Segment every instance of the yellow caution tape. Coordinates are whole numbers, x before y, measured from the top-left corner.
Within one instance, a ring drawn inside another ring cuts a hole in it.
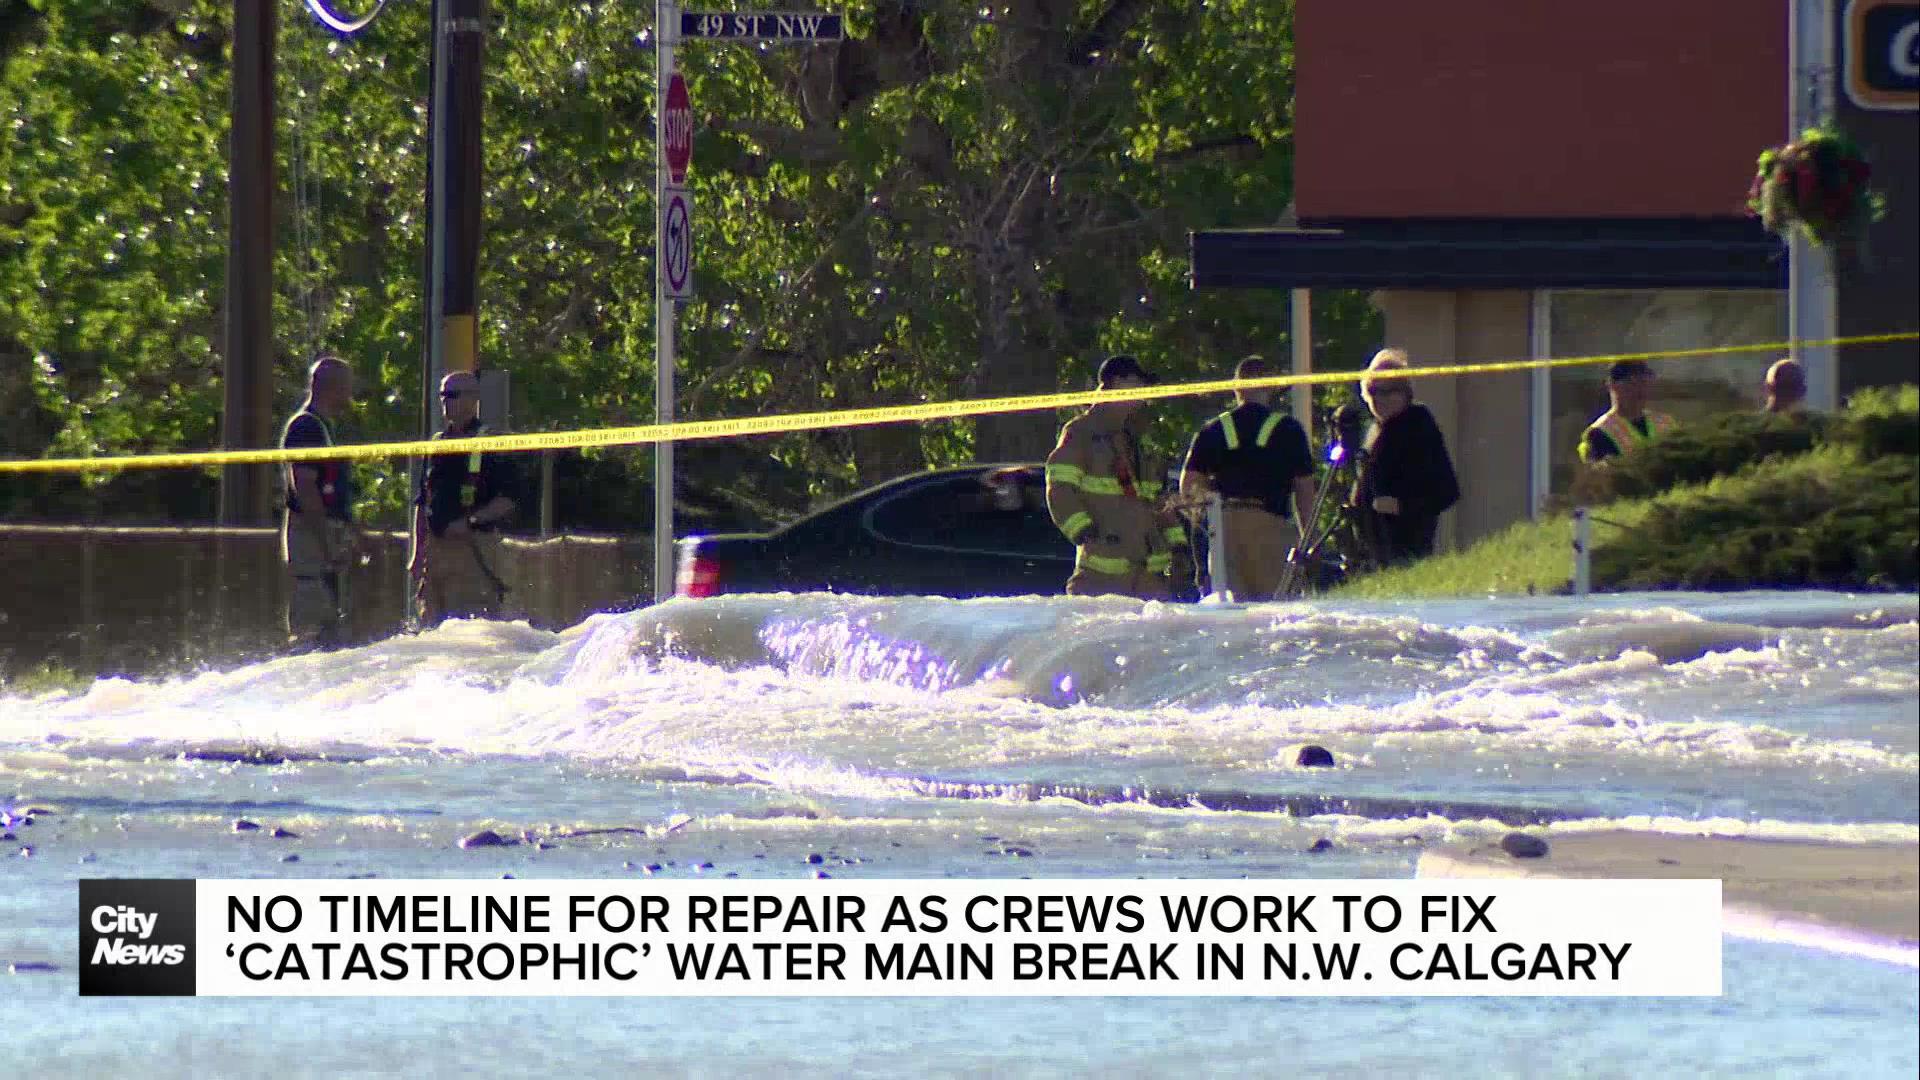
[[[454,440],[420,440],[325,447],[185,452],[86,458],[0,461],[0,474],[80,472],[317,461],[361,460],[393,457],[564,449],[688,441],[907,422],[954,419],[983,415],[1077,407],[1091,404],[1231,392],[1240,389],[1330,384],[1356,381],[1365,373],[1348,370],[1241,380],[1226,379],[1115,390],[1095,390],[843,410],[568,431],[479,436]],[[1774,342],[1666,351],[1419,367],[1393,371],[1393,378],[1469,375],[1755,352],[1920,340],[1920,332],[1904,332],[1797,342]]]

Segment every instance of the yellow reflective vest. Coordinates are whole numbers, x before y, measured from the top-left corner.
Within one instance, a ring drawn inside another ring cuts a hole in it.
[[[477,487],[481,473],[483,453],[475,450],[467,455],[467,469],[461,484],[461,509],[463,514],[476,510]],[[485,436],[493,433],[483,425],[478,425],[472,432],[453,436],[454,438]],[[437,441],[449,434],[443,430],[433,434],[432,438]]]
[[[1113,413],[1097,407],[1066,424],[1046,465],[1046,497],[1051,518],[1077,550],[1076,565],[1095,572],[1124,575],[1142,568],[1155,574],[1169,571],[1173,547],[1186,543],[1186,531],[1172,512],[1161,507],[1162,465],[1145,453],[1137,430]]]
[[[1645,414],[1648,432],[1644,435],[1630,422],[1611,409],[1585,428],[1577,449],[1581,461],[1591,463],[1587,433],[1598,431],[1608,436],[1623,456],[1667,434],[1677,426],[1672,417],[1662,413],[1649,412]]]

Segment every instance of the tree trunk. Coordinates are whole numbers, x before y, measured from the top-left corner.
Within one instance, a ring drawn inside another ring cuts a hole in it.
[[[928,466],[920,441],[918,424],[895,423],[849,429],[857,481],[861,487],[871,486],[892,478],[922,471]]]
[[[971,386],[977,396],[994,397],[1048,393],[1058,389],[1058,357],[1045,348],[1036,348],[1025,324],[1022,304],[1007,265],[1021,254],[1005,251],[983,256],[976,287],[980,319],[980,361]],[[976,421],[975,460],[983,463],[1040,461],[1051,451],[1057,435],[1056,417],[1050,410],[980,416]]]

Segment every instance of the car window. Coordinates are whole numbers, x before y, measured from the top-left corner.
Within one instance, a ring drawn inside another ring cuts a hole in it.
[[[891,542],[974,552],[1071,558],[1073,551],[1048,517],[1038,469],[1005,471],[988,484],[985,474],[973,474],[922,484],[876,502],[867,515],[867,527],[880,538]]]

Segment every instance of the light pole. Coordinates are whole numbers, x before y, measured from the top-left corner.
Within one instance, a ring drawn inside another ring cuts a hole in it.
[[[1826,249],[1810,244],[1801,229],[1791,229],[1788,242],[1789,341],[1806,371],[1808,407],[1826,411],[1838,407],[1837,349],[1830,345],[1808,346],[1804,342],[1829,340],[1837,335],[1836,289],[1831,255]],[[1790,0],[1789,51],[1789,142],[1797,141],[1804,130],[1820,123],[1826,113],[1831,50],[1832,16],[1830,0]]]
[[[222,446],[227,449],[263,448],[270,443],[272,430],[273,304],[274,77],[277,24],[275,0],[234,0],[234,29],[230,95],[229,216],[225,288]],[[257,465],[227,465],[221,471],[218,515],[222,526],[257,526],[267,524],[271,515],[271,468]]]

